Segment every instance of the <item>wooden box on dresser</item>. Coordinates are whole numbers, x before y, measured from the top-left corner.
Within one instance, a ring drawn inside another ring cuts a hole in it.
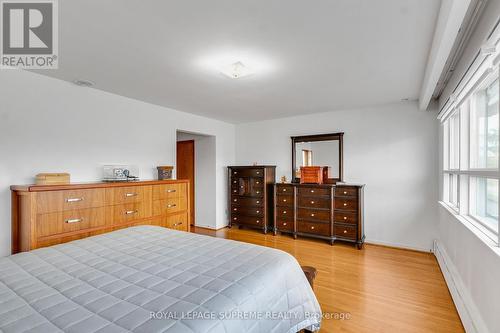
[[[27,251],[42,247],[53,245],[87,237],[135,225],[156,225],[179,230],[188,231],[190,226],[189,201],[189,180],[165,180],[163,181],[146,181],[115,183],[91,183],[79,184],[11,186],[12,196],[12,253]]]
[[[333,244],[335,240],[341,240],[356,243],[360,250],[364,242],[364,238],[363,185],[350,185],[344,184],[340,185],[328,184],[317,185],[313,184],[302,184],[292,183],[290,184],[275,184],[274,189],[275,202],[274,233],[280,232],[293,234],[294,238],[298,236],[305,236],[324,239]]]
[[[273,214],[273,185],[275,181],[275,166],[228,166],[228,189],[229,193],[228,197],[229,201],[228,205],[229,213],[229,227],[236,225],[259,229],[263,230],[265,233],[272,228]]]

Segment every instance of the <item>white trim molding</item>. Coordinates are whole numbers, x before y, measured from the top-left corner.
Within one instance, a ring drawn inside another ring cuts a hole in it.
[[[485,323],[482,318],[480,313],[470,295],[461,277],[451,259],[448,255],[445,249],[438,240],[435,239],[433,251],[443,275],[462,322],[467,333],[490,333]]]

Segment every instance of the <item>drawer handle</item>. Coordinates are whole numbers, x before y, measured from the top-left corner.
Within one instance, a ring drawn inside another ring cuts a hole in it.
[[[286,221],[284,224],[283,222],[283,226],[286,226],[287,225]]]
[[[259,209],[258,211],[257,209],[256,213],[260,213]]]
[[[235,202],[237,202],[237,199],[232,200]]]
[[[241,184],[240,188],[244,188],[243,184],[242,186]]]
[[[258,200],[255,202],[258,204],[260,204],[260,201]]]
[[[237,211],[237,208],[234,208],[233,211]]]
[[[314,204],[316,202],[312,201],[311,200],[311,204]]]
[[[168,204],[167,207],[168,208],[176,207],[178,205],[174,204]]]
[[[136,210],[128,210],[130,211],[125,211],[125,215],[129,215],[138,213],[138,211]]]
[[[287,199],[283,199],[283,202],[287,202]]]
[[[314,230],[316,228],[313,226],[311,226],[311,230]]]
[[[258,182],[257,180],[256,184],[260,184],[259,180]]]
[[[183,224],[183,222],[177,222],[179,223],[174,223],[173,226],[179,226]]]
[[[345,220],[347,220],[347,217],[345,216],[342,218]]]
[[[238,173],[236,171],[232,173],[236,175]]]
[[[70,203],[75,202],[79,202],[84,200],[83,196],[82,198],[68,198],[67,197],[66,202]]]
[[[283,189],[283,192],[286,192],[287,190],[288,189]]]
[[[345,191],[342,193],[345,195],[348,193]]]
[[[238,182],[234,181],[232,182],[235,184]]]
[[[127,193],[126,192],[125,197],[133,197],[138,196],[138,193]]]
[[[67,224],[82,222],[83,220],[83,218],[76,218],[74,219],[69,219],[65,220],[65,223],[69,223]]]
[[[256,223],[260,223],[260,220],[256,220]]]
[[[257,191],[256,190],[256,194],[259,194],[261,192]]]
[[[312,212],[311,217],[314,217],[316,215],[313,213]]]
[[[259,170],[258,172],[257,170],[256,174],[260,174]]]
[[[236,191],[238,190],[233,190],[234,193],[238,192]]]
[[[174,193],[177,191],[174,189],[169,189],[165,192],[170,193]]]
[[[309,191],[312,193],[314,193],[314,190]]]
[[[347,232],[347,230],[344,230],[343,233],[346,234]]]
[[[283,214],[286,214],[287,212],[288,211],[283,211]]]
[[[234,216],[233,220],[237,220],[236,216],[235,218]]]

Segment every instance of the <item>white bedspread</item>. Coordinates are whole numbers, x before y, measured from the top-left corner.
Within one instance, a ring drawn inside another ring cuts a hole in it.
[[[64,244],[6,257],[0,259],[0,331],[7,332],[149,332],[228,332],[232,333],[251,332],[296,332],[307,327],[315,329],[319,327],[321,310],[313,292],[296,260],[285,252],[265,247],[151,226],[141,226],[121,230]]]

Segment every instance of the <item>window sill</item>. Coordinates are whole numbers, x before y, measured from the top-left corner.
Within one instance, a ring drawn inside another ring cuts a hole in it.
[[[477,237],[484,243],[499,255],[500,255],[500,249],[496,241],[497,236],[474,220],[458,214],[458,212],[453,210],[449,205],[442,201],[439,201],[439,204],[444,208],[461,223],[468,229]]]

